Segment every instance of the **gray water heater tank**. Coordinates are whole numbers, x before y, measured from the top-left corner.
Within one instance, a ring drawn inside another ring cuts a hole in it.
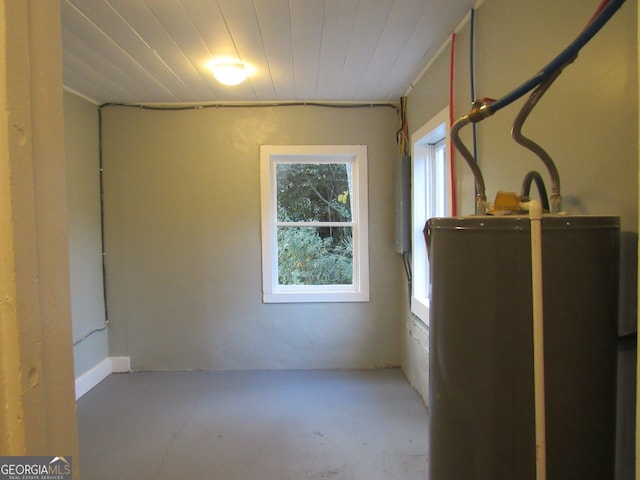
[[[535,480],[535,450],[530,225],[528,217],[477,217],[435,218],[428,221],[425,232],[429,252],[432,283],[430,329],[430,480]],[[601,480],[614,478],[615,459],[616,351],[620,222],[617,216],[544,216],[542,222],[547,470],[547,480]]]

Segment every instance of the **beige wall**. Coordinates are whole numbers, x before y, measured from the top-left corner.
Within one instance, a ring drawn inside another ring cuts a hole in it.
[[[64,91],[64,115],[66,158],[66,176],[69,229],[69,261],[73,334],[75,339],[79,339],[93,330],[104,326],[105,312],[102,272],[102,261],[99,163],[99,140],[98,107],[74,94]],[[76,378],[86,372],[106,358],[108,353],[107,331],[96,332],[77,344],[74,348],[75,374]]]
[[[18,0],[0,2],[0,106],[2,111],[0,165],[0,207],[0,231],[3,246],[0,250],[0,386],[0,455],[72,455],[77,465],[78,453],[73,382],[72,336],[70,317],[64,158],[59,7],[58,2],[25,2]],[[79,478],[76,470],[73,478]]]
[[[397,156],[395,133],[399,126],[399,116],[392,108],[347,108],[291,107],[221,108],[169,112],[107,106],[103,111],[103,148],[105,176],[105,223],[108,303],[110,319],[110,355],[131,356],[132,369],[214,369],[371,367],[398,365],[404,282],[401,257],[393,252],[393,162]],[[327,304],[261,304],[261,287],[259,148],[260,144],[364,144],[368,146],[370,204],[369,214],[371,301],[367,303]]]

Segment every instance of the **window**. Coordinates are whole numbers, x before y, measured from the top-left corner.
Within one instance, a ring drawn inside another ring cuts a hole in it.
[[[412,288],[411,311],[428,325],[430,298],[430,285],[428,255],[423,231],[428,218],[451,215],[451,178],[450,165],[448,108],[446,108],[411,136],[412,151],[412,273]]]
[[[262,263],[263,267],[263,301],[267,303],[290,302],[352,302],[369,300],[368,262],[367,158],[366,146],[261,146]]]

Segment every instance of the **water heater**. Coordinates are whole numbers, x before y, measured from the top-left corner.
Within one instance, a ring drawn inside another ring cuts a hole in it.
[[[535,476],[534,401],[530,232],[529,218],[519,216],[476,216],[460,218],[433,218],[426,225],[425,236],[429,246],[432,287],[430,330],[430,478],[434,480],[533,480]],[[548,480],[601,480],[614,478],[615,458],[616,354],[620,222],[618,217],[549,215],[542,218],[542,235],[547,472]]]

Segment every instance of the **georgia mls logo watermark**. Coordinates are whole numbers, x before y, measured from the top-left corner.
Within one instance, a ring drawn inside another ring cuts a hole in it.
[[[72,458],[69,456],[64,457],[60,456],[53,457],[49,456],[0,456],[0,480],[71,480],[72,476]]]

